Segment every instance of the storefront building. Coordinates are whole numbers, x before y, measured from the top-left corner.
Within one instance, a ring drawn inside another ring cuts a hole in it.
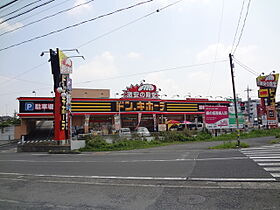
[[[71,101],[71,125],[73,132],[80,133],[93,133],[106,135],[114,133],[121,128],[129,128],[133,131],[138,127],[147,127],[152,132],[162,130],[162,126],[171,120],[182,123],[187,123],[202,124],[204,121],[205,106],[229,106],[229,101],[211,101],[207,99],[195,98],[188,98],[184,100],[168,100],[160,99],[156,86],[151,84],[141,84],[128,87],[124,90],[121,98],[109,98],[110,93],[108,89],[103,91],[90,89],[80,89],[77,91],[73,90],[74,96]],[[19,97],[19,116],[22,120],[21,132],[17,135],[27,135],[34,127],[34,121],[39,120],[54,121],[54,98],[50,97]],[[92,98],[94,92],[98,93],[95,98]],[[166,129],[170,128],[166,125]]]

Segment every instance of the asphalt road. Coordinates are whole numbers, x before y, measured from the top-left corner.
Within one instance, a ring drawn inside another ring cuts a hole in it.
[[[279,178],[272,176],[271,172],[267,171],[248,155],[253,151],[264,151],[262,146],[278,152],[279,147],[266,146],[272,138],[266,137],[256,139],[246,140],[250,145],[256,147],[256,149],[244,151],[238,150],[209,150],[208,147],[220,143],[214,142],[194,143],[129,151],[84,153],[77,155],[60,155],[40,153],[16,153],[14,148],[8,148],[0,151],[0,209],[116,209],[280,209],[279,193],[280,185]]]

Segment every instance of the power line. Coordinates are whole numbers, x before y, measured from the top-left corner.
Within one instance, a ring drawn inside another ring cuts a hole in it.
[[[13,29],[8,31],[1,34],[0,35],[1,36],[15,31],[26,27],[31,25],[42,21],[53,17],[60,14],[70,11],[81,6],[85,5],[94,1],[95,0],[89,0],[89,1],[82,3],[67,9],[63,10],[60,11],[50,15],[44,17],[38,20],[36,20],[32,22],[28,23],[24,25]]]
[[[219,26],[218,37],[218,41],[215,52],[214,60],[216,60],[219,46],[220,42],[221,31],[223,19],[224,9],[224,0],[222,0],[222,7],[220,19]],[[207,96],[208,95],[212,87],[213,81],[213,76],[215,71],[216,65],[217,64],[213,63],[213,68],[211,74],[209,87],[207,92]]]
[[[66,0],[64,1],[59,3],[55,5],[40,11],[36,13],[34,13],[31,15],[26,17],[19,20],[17,21],[20,22],[21,22],[26,20],[30,18],[32,18],[44,12],[54,8],[63,4],[69,1],[73,1],[71,0]],[[4,29],[9,27],[7,26],[2,28],[4,28]]]
[[[241,40],[241,36],[242,37],[246,22],[249,11],[251,0],[248,1],[247,9],[244,20],[241,30],[238,41],[235,48],[233,52],[234,55],[236,51],[239,44]]]
[[[148,74],[153,73],[163,72],[167,71],[171,71],[176,70],[189,68],[202,66],[212,64],[215,62],[218,63],[222,62],[226,62],[228,60],[217,60],[215,61],[209,62],[197,64],[188,65],[173,67],[157,70],[152,71],[148,71],[144,72],[131,74],[118,76],[116,77],[111,77],[103,79],[99,79],[86,81],[77,83],[75,84],[92,83],[90,82],[102,81],[115,79],[119,79],[122,78],[135,76]]]
[[[141,20],[145,18],[150,16],[151,15],[163,10],[180,2],[184,0],[179,0],[177,1],[172,3],[166,6],[159,9],[134,20],[126,24],[116,28],[97,37],[75,48],[80,48],[87,45],[92,42],[97,40],[116,31],[120,30],[120,29],[132,24]],[[22,73],[10,79],[9,81],[19,77],[20,76],[24,74],[40,67],[45,64],[46,64],[46,62],[31,68],[29,70],[25,71]],[[7,81],[3,83],[5,84]],[[65,2],[69,0],[64,1]]]
[[[14,0],[4,5],[0,6],[0,9],[2,9],[18,1],[19,0]]]
[[[35,1],[30,3],[26,5],[11,12],[7,14],[0,17],[1,18],[3,18],[17,12],[21,10],[34,4],[43,0],[37,0]]]
[[[32,11],[48,4],[56,0],[50,0],[50,1],[43,3],[32,8],[26,11],[11,17],[4,20],[0,22],[0,24],[2,24],[8,21],[16,18],[28,13]]]
[[[31,68],[13,77],[12,77],[5,81],[0,84],[0,86],[5,84],[11,81],[12,80],[16,79],[22,75],[23,75],[40,67],[48,63],[49,62],[44,62]]]
[[[159,12],[180,2],[184,0],[179,0],[177,1],[172,3],[166,6],[149,13],[132,21],[120,26],[113,29],[96,37],[95,38],[88,41],[82,44],[75,48],[81,48],[99,39],[111,34],[112,33],[117,31],[125,27],[137,22],[154,14]]]
[[[261,75],[253,69],[244,64],[235,58],[234,57],[234,61],[240,66],[244,69],[251,73],[252,74],[256,76],[257,76]]]
[[[135,76],[151,73],[163,72],[168,71],[177,70],[186,68],[190,68],[202,66],[211,64],[214,62],[218,63],[222,62],[226,62],[229,60],[218,60],[214,61],[202,63],[189,65],[178,66],[176,67],[171,67],[158,70],[142,72],[140,73],[131,74],[123,75],[115,77],[111,77],[103,79],[99,79],[88,81],[80,82],[74,84],[78,84],[89,83],[99,81],[103,81],[115,79],[130,77]],[[5,95],[14,94],[18,94],[22,93],[22,91],[20,92],[16,92],[0,94],[0,96]],[[51,86],[47,86],[49,87],[37,89],[39,90],[49,88],[51,88]],[[30,91],[32,91],[31,89]]]
[[[0,51],[3,51],[8,49],[11,48],[22,45],[23,44],[30,42],[35,40],[40,39],[47,36],[61,32],[68,29],[77,27],[86,23],[97,20],[98,19],[112,15],[116,13],[117,13],[142,5],[153,1],[155,0],[146,0],[148,1],[143,1],[127,7],[116,10],[112,12],[110,12],[106,14],[98,16],[94,18],[83,21],[66,27],[50,32],[46,34],[29,39],[16,44],[11,45],[7,47],[1,48]]]
[[[241,9],[239,16],[238,22],[234,37],[232,45],[231,53],[232,53],[236,38],[240,23],[243,11],[245,0],[243,0],[242,6]]]

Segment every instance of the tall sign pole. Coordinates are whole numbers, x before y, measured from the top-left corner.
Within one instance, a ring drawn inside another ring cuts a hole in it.
[[[231,72],[232,81],[233,93],[234,100],[235,116],[236,120],[237,132],[237,146],[240,146],[240,134],[239,125],[238,116],[237,103],[236,94],[235,87],[234,74],[233,70],[234,66],[232,59],[232,55],[230,52],[229,57]]]
[[[72,71],[72,62],[62,51],[57,48],[56,51],[50,49],[50,58],[52,70],[54,85],[54,90],[55,94],[54,101],[54,140],[58,141],[58,144],[65,144],[71,137],[71,118],[70,114],[71,104],[71,99],[72,81],[69,76]]]

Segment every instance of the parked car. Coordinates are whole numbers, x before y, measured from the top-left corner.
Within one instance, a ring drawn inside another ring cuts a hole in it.
[[[146,137],[150,136],[150,134],[149,130],[145,127],[138,127],[137,129],[137,133],[139,136]]]
[[[131,137],[131,133],[130,128],[120,128],[120,130],[119,135],[123,137]]]

